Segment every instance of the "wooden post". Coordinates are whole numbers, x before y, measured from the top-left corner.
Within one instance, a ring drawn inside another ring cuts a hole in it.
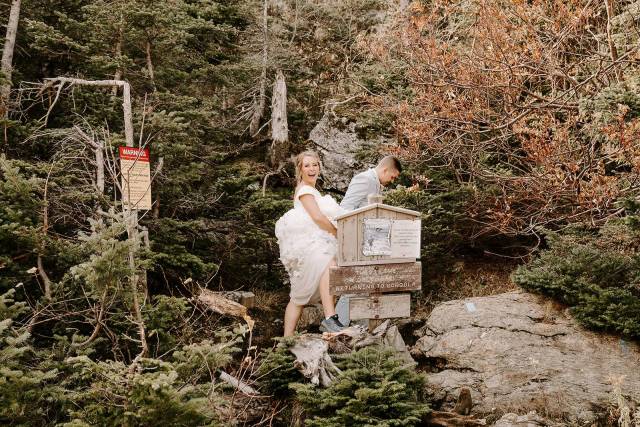
[[[368,327],[370,332],[372,332],[385,320],[381,318],[377,314],[376,317],[368,319]],[[377,292],[370,294],[370,298],[375,304],[379,304],[380,298],[382,297],[382,293],[378,292]]]

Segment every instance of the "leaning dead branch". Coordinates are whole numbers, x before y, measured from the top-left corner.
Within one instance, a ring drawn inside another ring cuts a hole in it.
[[[247,307],[240,304],[227,298],[220,293],[215,292],[202,288],[196,298],[196,301],[206,308],[220,314],[228,315],[241,318],[245,320],[251,331],[255,323],[255,322],[248,314]]]

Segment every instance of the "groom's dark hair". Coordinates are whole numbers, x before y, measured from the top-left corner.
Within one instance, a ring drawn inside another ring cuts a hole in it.
[[[379,163],[378,162],[378,166],[385,167],[392,167],[398,171],[400,174],[402,171],[402,166],[398,158],[394,156],[390,155],[388,155],[381,159]]]

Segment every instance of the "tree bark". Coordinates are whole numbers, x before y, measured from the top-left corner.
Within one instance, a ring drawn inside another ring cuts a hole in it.
[[[120,16],[120,21],[118,29],[118,37],[116,43],[115,49],[114,56],[119,59],[122,55],[122,51],[124,40],[124,19],[122,13]],[[119,65],[116,69],[114,76],[114,80],[121,80],[123,75],[122,69]],[[113,96],[117,96],[118,86],[113,86],[112,92]]]
[[[606,8],[607,16],[607,24],[606,29],[608,44],[610,52],[611,59],[614,64],[618,61],[618,52],[612,37],[611,30],[612,25],[611,20],[614,15],[614,9],[613,0],[604,0]],[[617,80],[620,81],[623,79],[622,72],[618,64],[617,63],[614,67]]]
[[[6,117],[8,113],[8,104],[11,86],[12,64],[20,12],[21,0],[13,0],[10,11],[1,63],[1,70],[7,81],[0,86],[0,101],[2,104],[3,116]]]
[[[428,427],[461,427],[484,426],[487,424],[482,420],[475,419],[470,416],[464,416],[449,412],[436,411],[432,411],[424,416],[418,425]]]
[[[262,68],[259,86],[259,96],[254,100],[253,109],[253,113],[249,128],[250,135],[254,138],[257,134],[260,128],[260,121],[264,113],[266,101],[266,77],[268,54],[268,28],[267,24],[268,18],[267,9],[268,1],[264,0],[263,5],[263,41],[262,64]]]
[[[288,150],[288,133],[287,110],[287,91],[285,79],[281,70],[277,70],[276,77],[274,83],[272,96],[271,117],[271,135],[272,143],[270,148],[269,159],[272,166],[276,167],[280,165],[287,156]]]
[[[153,63],[152,58],[152,45],[150,41],[151,40],[147,40],[145,48],[146,52],[146,62],[147,68],[154,93],[156,92],[155,75]]]
[[[278,70],[276,74],[276,79],[274,83],[272,98],[272,111],[271,120],[272,140],[276,143],[288,142],[287,102],[287,90],[284,76],[281,70]]]

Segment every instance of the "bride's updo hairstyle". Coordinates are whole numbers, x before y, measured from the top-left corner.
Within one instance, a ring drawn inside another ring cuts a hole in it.
[[[302,172],[303,162],[305,157],[313,157],[318,161],[320,174],[322,171],[322,166],[319,155],[316,152],[309,150],[299,153],[295,158],[295,170],[296,186],[300,183],[302,179]]]

